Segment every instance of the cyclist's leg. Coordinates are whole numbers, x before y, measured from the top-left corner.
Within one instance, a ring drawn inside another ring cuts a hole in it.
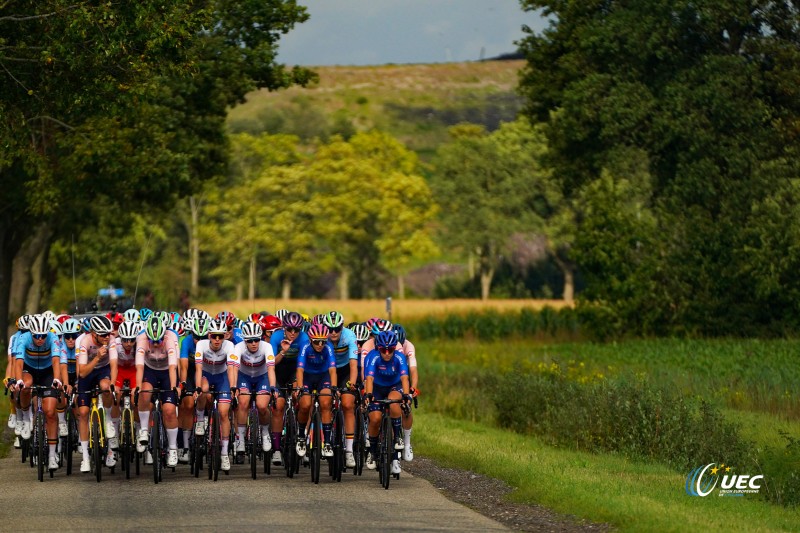
[[[175,392],[170,389],[169,370],[164,370],[159,383],[161,389],[167,391],[161,393],[161,406],[164,426],[166,430],[168,445],[168,466],[175,466],[178,461],[177,445],[178,429],[178,421],[176,405],[177,403],[177,396]]]
[[[238,380],[239,395],[238,404],[235,415],[237,441],[236,439],[235,450],[238,453],[245,453],[245,438],[247,421],[251,392],[251,378],[245,375],[240,372]]]

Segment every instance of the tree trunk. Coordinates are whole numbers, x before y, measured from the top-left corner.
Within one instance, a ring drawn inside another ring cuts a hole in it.
[[[239,281],[236,283],[235,292],[235,299],[238,301],[243,299],[243,282]]]
[[[398,295],[398,299],[405,299],[405,291],[404,276],[400,274],[397,275]]]
[[[253,301],[255,299],[256,289],[256,259],[255,254],[253,254],[250,261],[249,282],[249,289],[248,296],[250,301]]]
[[[468,264],[467,262],[468,273],[469,279],[472,280],[475,276],[475,263],[474,256],[472,251],[471,250],[468,254]]]
[[[282,300],[286,301],[290,300],[291,296],[291,280],[287,277],[282,280]]]
[[[575,265],[570,261],[562,258],[556,253],[552,253],[554,261],[561,271],[564,277],[564,284],[562,298],[566,303],[572,303],[574,299],[574,277]]]
[[[345,269],[340,272],[339,280],[338,278],[339,296],[339,300],[349,300],[350,296],[350,271],[347,269]]]
[[[199,212],[201,201],[193,196],[189,196],[190,214],[190,221],[188,230],[189,236],[189,243],[191,270],[190,297],[195,300],[198,296],[199,288],[199,272],[200,268],[199,261],[199,234],[198,226]]]
[[[480,274],[481,288],[481,300],[485,301],[489,299],[491,285],[494,272],[494,268],[492,267],[486,270],[482,269]]]
[[[12,278],[13,284],[10,290],[9,299],[9,311],[15,318],[24,313],[32,313],[41,311],[40,307],[41,299],[41,284],[46,262],[46,255],[49,250],[49,241],[51,234],[50,228],[44,223],[29,232],[30,237],[26,239],[13,259],[12,268]]]
[[[5,348],[9,337],[13,332],[9,326],[13,325],[16,318],[18,318],[19,314],[14,315],[10,307],[10,298],[13,263],[13,259],[16,252],[13,248],[12,243],[12,238],[6,234],[6,231],[0,231],[0,338],[0,342]]]

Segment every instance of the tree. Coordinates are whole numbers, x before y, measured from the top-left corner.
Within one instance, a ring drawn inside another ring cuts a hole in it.
[[[513,233],[540,230],[542,222],[536,207],[547,172],[538,162],[535,155],[542,150],[535,136],[530,135],[530,128],[524,122],[503,124],[500,129],[490,135],[480,126],[464,124],[451,128],[452,142],[442,146],[437,153],[436,170],[432,186],[442,206],[442,221],[447,230],[446,240],[477,256],[481,287],[481,299],[488,299],[494,273]]]
[[[261,87],[276,88],[310,81],[314,76],[304,68],[288,71],[275,63],[276,43],[281,35],[306,18],[305,10],[290,1],[278,0],[245,3],[222,0],[186,4],[149,2],[92,4],[50,0],[41,2],[18,2],[0,9],[0,62],[4,76],[0,74],[0,113],[4,117],[0,130],[4,151],[0,158],[0,178],[4,189],[12,192],[15,209],[6,209],[0,217],[0,335],[4,336],[9,315],[22,311],[8,308],[12,278],[11,265],[26,239],[41,226],[47,237],[39,252],[46,257],[51,241],[58,233],[77,232],[95,217],[94,201],[99,198],[111,199],[116,205],[171,205],[176,197],[191,192],[192,185],[221,171],[225,163],[224,120],[228,107],[242,100],[246,92]],[[88,207],[77,212],[72,209],[76,204]]]
[[[776,258],[791,251],[788,240],[773,240],[769,247],[781,243],[782,251],[759,254],[760,265],[753,265],[753,250],[762,248],[757,239],[776,220],[762,209],[789,189],[788,183],[797,176],[798,137],[793,126],[800,117],[800,101],[793,96],[800,76],[799,9],[791,2],[590,2],[522,1],[524,9],[542,9],[552,25],[539,35],[530,31],[520,45],[528,61],[519,88],[527,100],[526,114],[547,124],[549,163],[561,181],[566,200],[575,201],[606,172],[616,180],[637,179],[631,163],[645,162],[650,194],[644,205],[654,213],[657,241],[639,240],[635,224],[622,224],[632,235],[616,235],[620,242],[641,241],[632,273],[625,254],[614,254],[616,261],[593,262],[587,296],[610,303],[627,320],[626,327],[641,332],[657,324],[671,331],[719,334],[751,332],[781,322],[781,317],[798,316],[798,303],[781,300],[777,306],[756,288],[765,286],[760,277],[780,266]],[[592,257],[602,243],[583,238],[575,256]],[[582,218],[580,226],[599,228],[598,221]],[[626,290],[614,286],[622,280],[631,280]]]

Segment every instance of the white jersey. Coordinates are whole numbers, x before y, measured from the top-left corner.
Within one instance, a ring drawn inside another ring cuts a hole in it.
[[[168,370],[170,366],[177,366],[178,354],[178,341],[177,336],[174,332],[167,330],[161,343],[158,344],[152,343],[145,333],[139,334],[137,338],[135,363],[137,366],[144,365],[153,370],[159,371]]]
[[[120,337],[116,337],[116,347],[118,366],[126,368],[133,368],[135,364],[136,348],[136,344],[131,348],[130,353],[126,353],[124,348]]]
[[[275,366],[275,357],[271,344],[262,340],[259,344],[258,348],[255,352],[251,352],[244,341],[237,344],[234,349],[234,364],[238,367],[240,372],[251,377],[258,377],[268,372],[268,366]]]
[[[228,340],[223,340],[220,349],[216,351],[212,350],[209,339],[203,339],[198,342],[195,349],[195,365],[202,365],[202,371],[212,375],[222,374],[227,371],[227,366],[230,365],[234,366],[238,364],[238,358],[234,359],[234,346],[232,342]]]

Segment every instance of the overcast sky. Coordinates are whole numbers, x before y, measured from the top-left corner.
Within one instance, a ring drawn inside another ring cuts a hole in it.
[[[290,65],[316,66],[329,65],[376,65],[388,63],[428,63],[477,60],[515,51],[514,41],[524,36],[521,28],[524,23],[538,31],[547,25],[536,13],[522,12],[518,0],[298,0],[299,4],[306,6],[311,18],[281,38],[278,61]]]

